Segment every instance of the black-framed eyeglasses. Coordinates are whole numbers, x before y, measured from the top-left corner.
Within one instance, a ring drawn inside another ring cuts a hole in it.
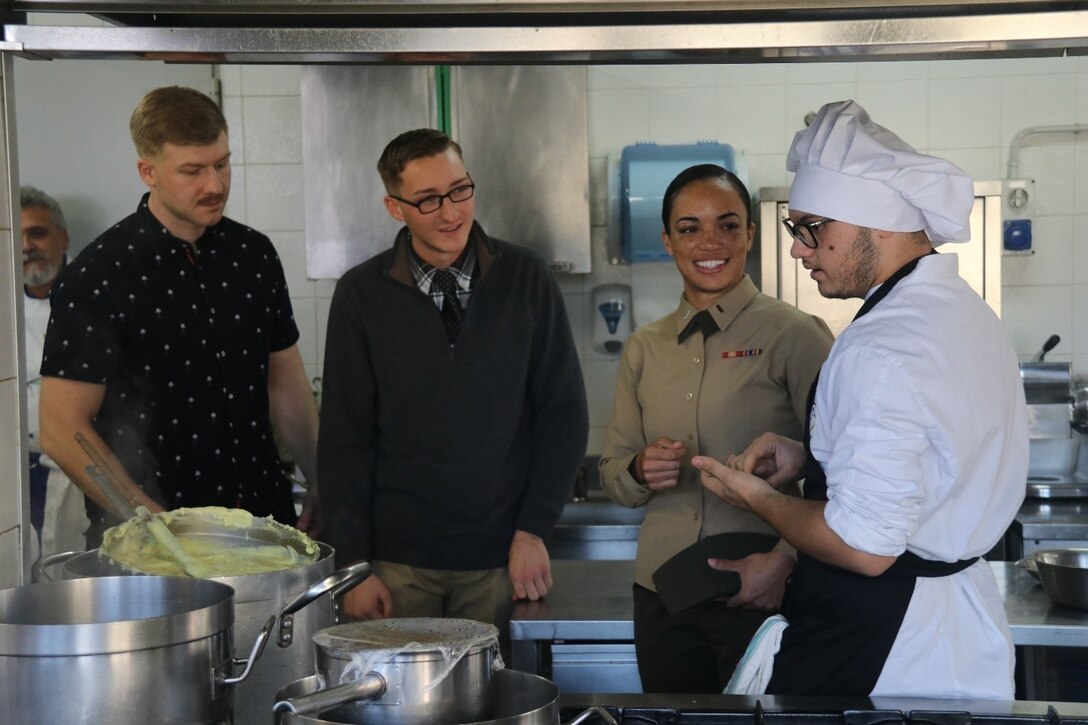
[[[809,222],[793,222],[787,217],[783,217],[782,222],[791,237],[795,239],[808,248],[815,249],[818,247],[818,235],[823,226],[836,220],[828,218]]]
[[[412,201],[390,194],[390,197],[404,203],[414,207],[422,214],[434,213],[440,209],[444,200],[448,198],[451,203],[461,203],[473,197],[475,185],[470,178],[470,183],[456,187],[446,194],[429,196],[417,202]]]

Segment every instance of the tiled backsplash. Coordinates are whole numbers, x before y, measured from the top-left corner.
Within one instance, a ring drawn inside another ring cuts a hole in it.
[[[802,126],[804,115],[830,100],[854,97],[880,122],[920,149],[951,158],[979,180],[1003,178],[1010,140],[1023,127],[1088,123],[1088,58],[1029,59],[803,64],[595,67],[589,69],[589,115],[593,272],[588,275],[563,275],[560,280],[582,358],[590,401],[591,428],[590,453],[600,453],[610,412],[617,358],[592,350],[588,295],[599,283],[631,283],[631,268],[609,264],[605,211],[607,157],[634,142],[683,143],[714,139],[746,152],[750,189],[789,184],[784,158],[794,132]],[[220,69],[225,105],[232,128],[235,179],[229,214],[269,234],[283,257],[302,335],[302,351],[310,375],[320,375],[331,282],[306,280],[298,66],[225,66]],[[1016,349],[1025,358],[1034,353],[1051,333],[1058,333],[1063,340],[1047,359],[1073,362],[1075,371],[1088,373],[1088,246],[1077,241],[1088,233],[1088,143],[1067,135],[1035,136],[1022,147],[1019,175],[1035,179],[1035,254],[1003,259],[1003,316]],[[485,189],[479,203],[489,203]]]

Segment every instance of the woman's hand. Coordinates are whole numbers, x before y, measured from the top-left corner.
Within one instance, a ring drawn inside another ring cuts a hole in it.
[[[678,485],[682,459],[684,458],[686,451],[683,443],[668,438],[662,437],[639,452],[633,462],[631,474],[653,492],[674,488]]]

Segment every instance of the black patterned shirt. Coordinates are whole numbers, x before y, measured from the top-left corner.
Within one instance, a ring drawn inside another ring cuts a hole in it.
[[[281,466],[269,419],[268,366],[270,353],[291,347],[299,337],[280,260],[268,237],[226,218],[207,230],[194,247],[171,235],[149,210],[145,194],[136,212],[101,235],[66,268],[52,292],[52,312],[44,346],[42,375],[106,385],[105,398],[93,425],[133,478],[152,497],[166,507],[218,505],[241,508],[291,524],[295,518],[289,482]]]

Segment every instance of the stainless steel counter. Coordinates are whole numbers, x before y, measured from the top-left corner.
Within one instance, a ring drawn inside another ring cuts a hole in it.
[[[555,585],[544,601],[517,603],[511,623],[511,638],[515,645],[512,666],[535,671],[537,645],[558,641],[606,642],[633,642],[632,601],[633,561],[553,561],[552,566]],[[1004,601],[1014,644],[1028,646],[1088,647],[1088,612],[1064,608],[1053,604],[1036,580],[1020,567],[1008,562],[991,562]]]
[[[1016,519],[1021,528],[1023,540],[1081,542],[1088,547],[1088,501],[1080,499],[1029,499],[1024,502]]]

